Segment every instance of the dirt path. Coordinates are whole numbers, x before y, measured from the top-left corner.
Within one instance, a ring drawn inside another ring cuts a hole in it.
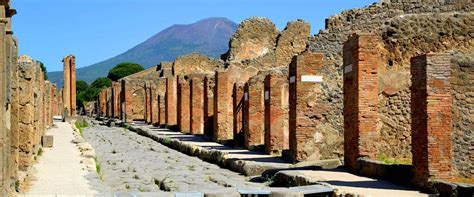
[[[160,191],[183,192],[201,192],[225,188],[229,187],[241,189],[253,189],[268,188],[264,183],[259,183],[249,182],[249,178],[234,172],[219,167],[219,166],[205,162],[195,157],[186,155],[162,145],[146,137],[141,136],[126,129],[120,128],[111,128],[103,126],[94,126],[84,130],[85,139],[92,145],[97,155],[105,185],[111,188],[111,192],[120,191],[131,191],[154,192]]]
[[[59,122],[55,122],[58,128],[53,128],[47,131],[47,134],[54,136],[54,144],[53,148],[43,148],[43,153],[38,159],[38,163],[34,165],[33,174],[30,185],[29,190],[21,196],[36,195],[91,195],[100,193],[99,191],[102,187],[98,178],[94,179],[97,176],[85,169],[85,165],[81,163],[81,154],[78,148],[71,142],[74,138],[73,132],[74,132],[69,123]]]

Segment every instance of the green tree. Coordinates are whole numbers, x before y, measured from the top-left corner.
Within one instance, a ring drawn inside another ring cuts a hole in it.
[[[78,80],[77,82],[76,80],[76,93],[78,94],[87,90],[89,86],[90,85],[86,84],[88,83],[82,80]]]
[[[101,89],[105,88],[113,86],[112,85],[112,80],[108,78],[104,77],[100,77],[95,80],[95,81],[91,83],[90,87],[93,88]]]
[[[44,79],[47,80],[48,80],[47,71],[46,67],[44,65],[41,61],[38,61],[40,65],[40,67],[44,75]]]
[[[76,100],[81,104],[85,105],[86,102],[88,102],[96,100],[101,90],[111,86],[112,85],[112,81],[108,78],[104,77],[99,77],[101,78],[98,78],[93,82],[87,88],[82,91],[77,91],[79,82],[83,84],[82,82],[78,81],[76,84],[76,89],[77,93]],[[88,84],[84,82],[86,86]]]
[[[119,79],[127,76],[144,70],[144,68],[140,65],[135,63],[125,62],[117,65],[109,71],[107,78],[112,79],[110,80],[116,81]]]

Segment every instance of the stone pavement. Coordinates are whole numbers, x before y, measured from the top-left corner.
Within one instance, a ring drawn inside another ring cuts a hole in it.
[[[226,146],[208,140],[204,137],[180,133],[166,129],[153,127],[139,123],[135,123],[131,128],[137,132],[154,139],[170,147],[194,156],[197,156],[210,162],[224,164],[223,166],[235,171],[238,171],[247,175],[261,175],[261,173],[279,169],[284,171],[277,172],[276,182],[280,178],[286,179],[293,182],[305,182],[300,185],[315,184],[321,184],[329,186],[337,190],[336,194],[351,194],[367,196],[427,196],[427,195],[408,187],[400,186],[386,181],[369,178],[352,174],[340,169],[334,170],[297,170],[305,167],[301,165],[292,165],[277,157],[254,151]],[[225,161],[219,161],[219,158],[213,159],[209,156],[197,155],[204,154],[215,155],[215,151],[222,153]],[[306,165],[311,168],[311,165],[320,165],[316,163]]]
[[[30,187],[27,192],[18,196],[70,195],[92,195],[100,193],[96,188],[101,188],[100,182],[92,183],[86,178],[97,175],[90,173],[85,169],[85,165],[80,163],[81,161],[81,157],[79,149],[71,142],[74,139],[73,130],[69,123],[59,122],[55,122],[56,128],[53,128],[47,131],[47,134],[54,136],[54,143],[53,148],[43,148],[43,154],[38,157],[38,163],[34,164],[33,174],[31,180]]]

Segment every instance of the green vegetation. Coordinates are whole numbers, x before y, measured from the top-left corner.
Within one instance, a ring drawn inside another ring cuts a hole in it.
[[[79,131],[81,136],[83,136],[83,129],[89,127],[88,123],[84,120],[79,120],[75,122],[75,125],[76,127]]]
[[[43,151],[43,149],[41,148],[39,148],[37,155],[40,156],[42,155]]]
[[[44,75],[44,80],[48,80],[47,71],[46,67],[44,65],[41,61],[38,61],[40,65],[42,71]]]
[[[77,82],[76,80],[76,93],[78,94],[87,90],[89,86],[90,85],[86,84],[88,83],[82,80],[78,80]]]
[[[127,76],[144,70],[144,68],[140,65],[135,63],[125,62],[124,62],[117,65],[109,71],[107,78],[112,79],[110,80],[116,81],[119,79]]]
[[[410,164],[412,163],[411,159],[407,158],[393,158],[386,156],[388,155],[382,154],[377,156],[377,160],[383,162],[387,164]]]
[[[76,98],[79,104],[85,105],[88,102],[96,100],[101,90],[111,86],[113,82],[109,79],[104,77],[99,77],[101,78],[97,78],[89,87],[86,82],[82,81],[77,81],[76,84],[77,97]],[[81,86],[80,89],[82,91],[79,91],[79,86]]]

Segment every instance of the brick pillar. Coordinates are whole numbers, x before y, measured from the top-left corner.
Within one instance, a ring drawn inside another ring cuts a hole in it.
[[[214,91],[214,78],[210,76],[206,76],[204,79],[204,131],[204,135],[206,136],[213,137],[214,135],[214,122],[213,124],[214,116],[213,117],[214,109]]]
[[[361,157],[369,159],[376,159],[377,154],[376,143],[379,137],[379,133],[377,133],[378,111],[378,67],[380,63],[380,56],[377,48],[378,38],[374,35],[368,34],[354,35],[350,36],[344,46],[343,52],[344,62],[344,156],[345,165],[350,169],[355,170],[358,168],[357,159]]]
[[[241,147],[245,146],[244,145],[245,137],[243,125],[243,118],[244,112],[243,114],[244,96],[244,83],[235,83],[233,87],[233,95],[232,93],[233,101],[233,140],[234,146]]]
[[[7,194],[9,189],[9,182],[10,178],[9,169],[10,142],[9,133],[9,129],[7,126],[8,118],[7,109],[6,109],[8,101],[8,81],[10,73],[7,67],[6,54],[5,48],[6,38],[6,12],[4,6],[0,6],[0,18],[2,19],[0,22],[0,43],[4,47],[0,47],[0,148],[0,193]]]
[[[200,135],[204,134],[204,115],[205,108],[204,104],[205,94],[205,90],[204,86],[205,84],[204,79],[205,75],[199,75],[195,74],[190,76],[190,111],[191,121],[190,130],[192,134],[196,134]]]
[[[66,113],[65,116],[75,116],[76,112],[76,78],[75,57],[72,55],[68,55],[63,59],[64,69],[64,86],[63,90],[64,108],[66,109]]]
[[[256,147],[264,145],[264,121],[264,81],[257,79],[251,79],[245,84],[244,93],[243,121],[244,129],[244,146],[249,150],[259,149]]]
[[[129,123],[131,123],[133,122],[133,118],[132,101],[132,92],[129,82],[125,80],[122,80],[121,83],[121,89],[120,93],[121,93],[120,99],[121,103],[121,117],[122,121]]]
[[[183,76],[178,76],[178,118],[177,120],[178,128],[181,132],[185,133],[189,133],[190,131],[190,125],[191,121],[190,116],[190,92],[189,81]]]
[[[70,88],[71,80],[71,75],[70,66],[70,62],[68,58],[70,56],[66,56],[63,60],[63,72],[64,76],[63,85],[63,109],[61,109],[61,112],[64,112],[65,109],[66,113],[67,114],[63,114],[63,116],[69,116],[71,108],[70,105],[71,104],[70,102],[71,94],[70,96],[71,86]]]
[[[107,117],[112,117],[112,108],[113,104],[112,97],[112,88],[110,87],[105,89],[106,91],[106,111]]]
[[[320,129],[317,128],[322,120],[323,109],[325,108],[324,101],[318,100],[323,79],[321,75],[324,63],[323,60],[323,54],[309,52],[305,52],[300,55],[294,57],[289,67],[289,145],[290,149],[288,159],[294,162],[313,160],[320,160],[319,144],[321,133]]]
[[[70,108],[71,108],[70,112],[70,116],[75,116],[76,114],[76,68],[75,57],[71,55],[70,58],[70,98]]]
[[[166,79],[162,78],[161,77],[158,81],[157,89],[158,103],[158,125],[160,126],[164,126],[166,123],[166,104],[165,100],[166,90]]]
[[[451,77],[450,56],[447,54],[441,54],[430,53],[411,58],[411,76],[412,74],[411,98],[412,124],[411,122],[412,134],[412,149],[414,172],[414,183],[425,187],[429,179],[446,179],[451,178],[452,174],[451,170],[452,166],[452,143],[451,139],[452,135],[452,102],[450,78]]]
[[[152,107],[151,111],[152,115],[151,120],[151,124],[155,126],[159,125],[159,116],[158,111],[159,113],[158,93],[157,84],[152,84],[151,89],[151,103],[152,101],[151,109]]]
[[[145,122],[147,123],[151,123],[152,115],[152,111],[151,113],[152,107],[152,103],[151,98],[152,100],[151,92],[151,88],[149,83],[146,83],[145,88]]]
[[[116,118],[120,117],[120,83],[118,82],[112,82],[112,115],[115,119]]]
[[[165,100],[166,104],[165,105],[166,109],[165,111],[166,125],[169,126],[173,126],[177,125],[177,81],[175,77],[167,77],[166,80],[166,93]]]
[[[106,90],[102,90],[99,94],[99,101],[100,115],[102,116],[106,116]]]
[[[225,143],[233,139],[233,123],[232,119],[233,115],[232,106],[232,85],[228,71],[216,71],[215,76],[214,99],[214,140],[218,142]]]
[[[289,147],[288,142],[289,135],[288,132],[288,113],[286,104],[288,97],[286,84],[287,80],[287,76],[283,75],[268,75],[265,77],[264,88],[264,99],[265,103],[264,112],[264,119],[265,141],[265,152],[268,154],[277,155],[281,155],[282,151]]]

